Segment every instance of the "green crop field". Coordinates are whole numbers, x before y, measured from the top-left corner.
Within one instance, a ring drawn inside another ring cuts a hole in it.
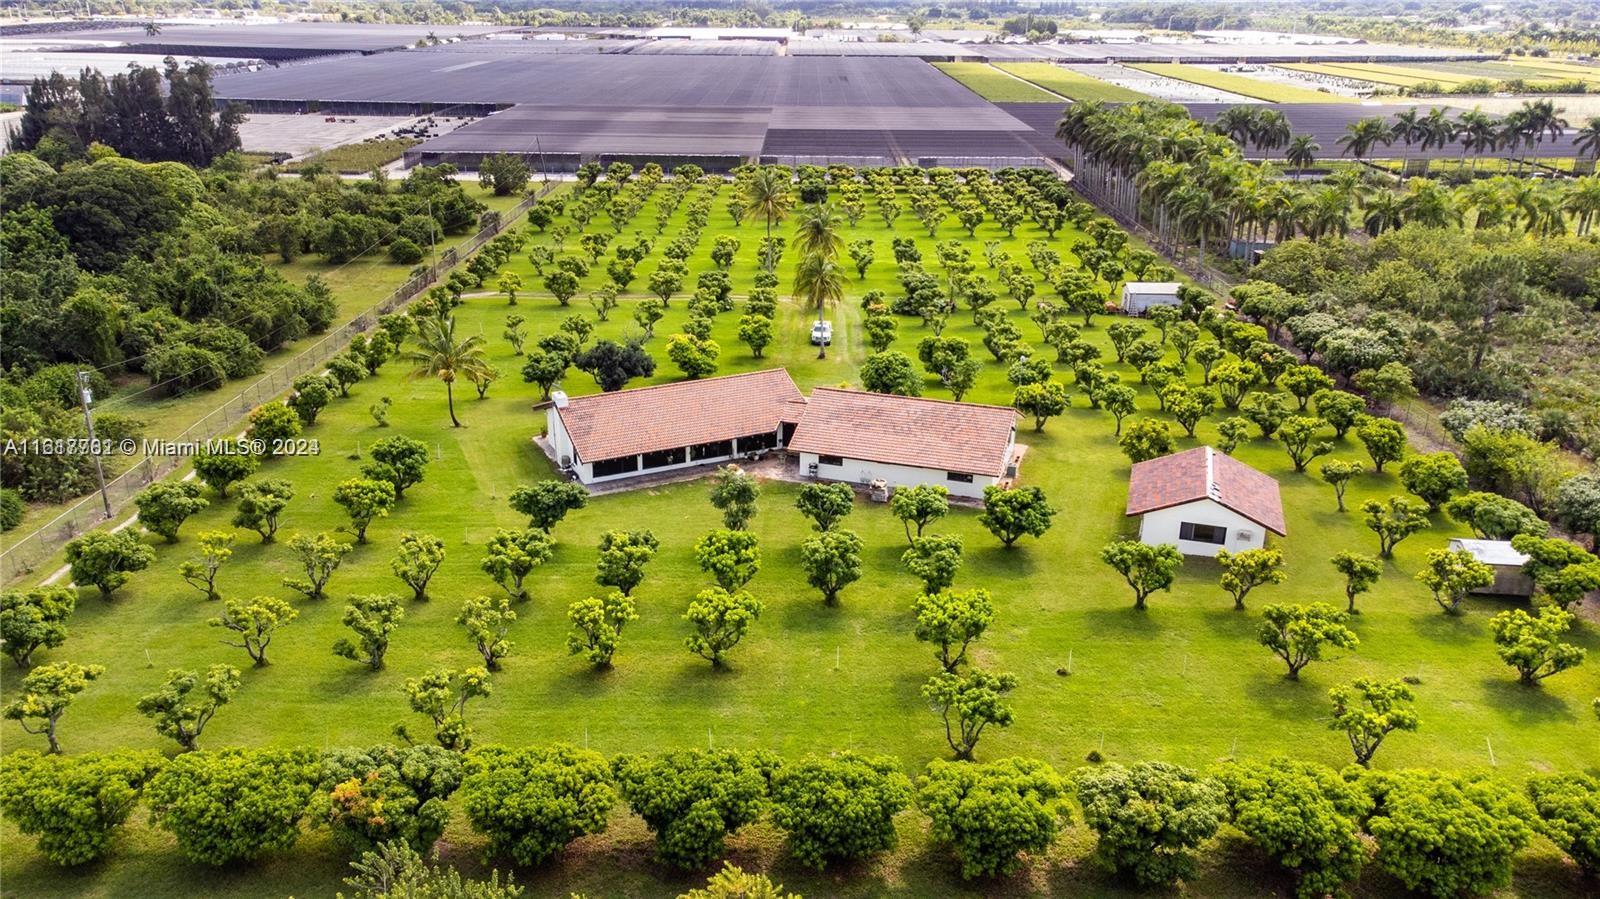
[[[1134,102],[1147,99],[1142,93],[1089,76],[1066,67],[1045,63],[999,63],[995,67],[1076,101]]]
[[[1021,482],[1042,487],[1059,511],[1047,535],[1006,550],[963,508],[932,527],[964,538],[967,558],[955,586],[991,590],[998,618],[975,648],[976,664],[1018,675],[1014,726],[986,731],[978,757],[1037,756],[1067,771],[1094,751],[1113,761],[1160,760],[1197,766],[1285,754],[1338,767],[1351,761],[1344,735],[1327,729],[1329,688],[1357,677],[1415,678],[1420,731],[1391,736],[1376,764],[1478,770],[1516,782],[1531,772],[1581,770],[1595,765],[1595,663],[1526,689],[1495,656],[1487,621],[1510,602],[1470,598],[1461,616],[1442,615],[1416,577],[1425,552],[1467,532],[1442,518],[1401,545],[1353,622],[1361,646],[1287,681],[1281,662],[1255,641],[1265,603],[1344,600],[1327,558],[1339,550],[1377,550],[1359,512],[1335,512],[1332,490],[1312,474],[1295,473],[1276,442],[1255,438],[1236,454],[1281,481],[1287,516],[1286,582],[1251,593],[1248,610],[1235,612],[1211,561],[1187,561],[1175,586],[1138,613],[1126,584],[1097,558],[1101,546],[1135,528],[1123,515],[1129,464],[1116,445],[1110,414],[1089,409],[1081,396],[1040,434],[1023,424]],[[269,461],[257,476],[288,479],[296,488],[278,542],[265,546],[243,530],[218,583],[227,596],[266,594],[292,600],[300,615],[271,643],[271,666],[254,669],[205,622],[219,612],[176,574],[205,531],[227,529],[235,501],[218,499],[184,526],[179,544],[152,543],[159,561],[107,601],[85,591],[64,647],[39,653],[39,660],[103,664],[108,669],[61,721],[64,749],[172,748],[133,707],[169,670],[227,662],[243,670],[244,687],[204,732],[205,748],[388,743],[395,723],[427,728],[406,706],[403,682],[436,667],[481,663],[455,617],[463,599],[500,590],[478,566],[494,530],[527,523],[505,503],[514,487],[555,475],[533,441],[544,425],[537,389],[518,378],[521,362],[502,335],[508,314],[524,316],[533,342],[571,315],[594,315],[583,298],[606,277],[598,266],[569,308],[542,294],[526,259],[509,265],[529,285],[513,308],[503,296],[471,295],[457,311],[458,331],[482,335],[502,376],[480,401],[467,383],[456,386],[461,428],[451,428],[441,382],[408,379],[396,360],[328,406],[306,436],[319,442],[318,454]],[[492,696],[473,702],[469,715],[478,743],[575,743],[609,754],[698,747],[772,748],[787,757],[845,749],[896,756],[909,773],[948,753],[941,726],[918,692],[937,664],[911,633],[916,581],[899,563],[907,539],[886,507],[860,499],[845,524],[865,540],[865,575],[828,608],[800,573],[798,548],[810,527],[794,508],[796,484],[767,482],[752,527],[761,542],[762,568],[750,586],[767,610],[721,672],[684,649],[684,607],[709,580],[695,566],[692,543],[720,523],[701,480],[599,496],[555,527],[555,556],[535,572]],[[5,895],[36,897],[326,896],[339,887],[345,860],[323,831],[310,829],[297,848],[223,872],[192,865],[139,813],[104,861],[66,872],[46,862],[10,824],[0,828]],[[880,861],[817,875],[784,858],[770,826],[749,827],[733,843],[735,861],[762,866],[806,897],[1129,895],[1088,861],[1093,835],[1077,827],[1013,879],[965,885],[919,821],[905,817],[900,849]],[[719,374],[785,366],[801,387],[861,383],[861,296],[869,289],[897,290],[889,237],[914,237],[933,273],[935,240],[960,241],[989,279],[980,245],[991,240],[1025,265],[1027,242],[1044,239],[1068,261],[1081,233],[1067,227],[1051,239],[1027,223],[1012,238],[988,221],[971,238],[951,220],[932,238],[906,213],[889,229],[870,211],[845,239],[874,239],[878,258],[831,317],[837,341],[823,360],[805,338],[813,311],[780,301],[775,344],[758,360],[736,338],[738,311],[718,315]],[[342,565],[321,602],[302,599],[279,582],[294,573],[287,540],[346,523],[330,495],[338,482],[356,475],[373,440],[403,433],[435,450],[426,478]],[[612,528],[653,529],[663,545],[636,594],[640,617],[625,633],[614,669],[600,674],[565,650],[567,605],[594,593],[595,543]],[[618,810],[608,833],[578,841],[557,863],[516,875],[534,897],[672,895],[703,878],[670,872],[648,859],[649,839],[640,820]],[[409,601],[384,670],[376,672],[332,655],[347,595],[405,591],[388,566],[400,536],[411,531],[442,537],[448,554],[427,603]],[[1260,855],[1229,830],[1186,894],[1217,897],[1280,894],[1288,881],[1261,869]],[[742,241],[731,271],[736,296],[753,286],[762,223],[733,224],[722,188],[688,270],[710,271],[709,249],[719,234]],[[1573,895],[1581,883],[1542,840],[1522,856],[1516,896]],[[1012,390],[963,309],[945,332],[970,339],[986,364],[968,401],[1009,403]],[[631,313],[666,241],[684,226],[685,202],[598,337],[620,338],[634,329]],[[466,829],[458,803],[442,848],[446,859],[478,872],[482,838]],[[688,314],[679,293],[647,347],[658,363],[652,384],[679,378],[662,348]],[[1356,479],[1349,504],[1404,492],[1392,471]],[[1107,349],[1106,366],[1137,388],[1139,374],[1111,357],[1104,315],[1084,335]],[[894,348],[912,355],[926,328],[902,317]],[[1371,872],[1356,889],[1360,896],[1399,895],[1397,884]],[[43,745],[8,721],[0,729],[7,752]],[[1043,345],[1026,311],[1000,300],[1031,343]],[[382,396],[393,400],[389,428],[379,428],[367,411]],[[1600,643],[1591,619],[1569,638],[1595,653]],[[587,375],[571,371],[563,387],[576,395],[597,390]],[[1365,458],[1354,438],[1334,441],[1334,459]],[[1150,390],[1139,387],[1139,414],[1164,419]],[[1216,414],[1178,448],[1216,439]],[[654,230],[653,201],[624,232]],[[791,282],[793,252],[779,264],[781,291]],[[14,699],[16,679],[8,661],[4,700]],[[923,394],[950,397],[931,377]],[[602,215],[587,230],[611,230]]]
[[[1177,63],[1152,63],[1148,64],[1133,64],[1128,67],[1154,74],[1215,88],[1248,97],[1276,103],[1325,103],[1354,102],[1354,98],[1271,81],[1266,79],[1216,70],[1202,66]]]
[[[1027,103],[1062,103],[1062,98],[1024,81],[1006,74],[988,63],[940,62],[933,65],[985,99],[994,102]]]
[[[285,166],[286,171],[297,171],[313,165],[319,166],[326,171],[347,174],[363,174],[384,166],[400,158],[406,150],[420,142],[414,138],[386,138],[346,144],[324,150]]]

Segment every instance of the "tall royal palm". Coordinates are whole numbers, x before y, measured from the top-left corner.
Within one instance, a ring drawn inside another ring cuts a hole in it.
[[[1473,153],[1472,170],[1476,171],[1481,155],[1495,151],[1499,145],[1501,135],[1498,122],[1480,109],[1475,108],[1458,116],[1456,123],[1456,130],[1461,142],[1463,162],[1467,153]]]
[[[788,176],[775,167],[759,167],[745,183],[741,199],[745,214],[761,217],[765,222],[768,248],[763,264],[769,272],[775,267],[771,237],[774,225],[788,216],[792,208],[793,200]]]
[[[1564,202],[1564,209],[1576,218],[1578,236],[1584,236],[1590,233],[1594,222],[1600,215],[1600,175],[1591,175],[1574,181],[1567,190]]]
[[[844,226],[844,217],[830,205],[823,203],[808,205],[796,218],[794,239],[796,252],[803,256],[817,255],[836,262],[845,247],[841,232]]]
[[[487,373],[489,366],[485,353],[485,342],[481,334],[458,338],[456,331],[456,320],[453,316],[429,317],[419,320],[414,348],[401,351],[398,358],[413,365],[405,379],[436,378],[445,383],[450,418],[454,427],[462,426],[454,411],[453,400],[453,384],[459,379],[473,380]]]
[[[809,254],[801,257],[796,269],[793,290],[795,298],[802,303],[816,308],[819,322],[823,320],[828,306],[843,301],[846,273],[835,261],[820,255]],[[826,342],[819,341],[818,359],[826,359]]]

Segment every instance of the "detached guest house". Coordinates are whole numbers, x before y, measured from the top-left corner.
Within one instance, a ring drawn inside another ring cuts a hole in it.
[[[946,486],[952,495],[973,498],[983,496],[983,489],[1015,474],[1017,448],[1015,441],[1017,413],[1012,408],[819,387],[811,395],[788,449],[799,457],[800,474],[814,478],[864,484],[880,479],[890,487],[935,484]]]
[[[1135,464],[1131,472],[1126,516],[1143,515],[1139,537],[1144,544],[1173,544],[1186,555],[1213,556],[1222,548],[1233,552],[1264,547],[1267,530],[1286,537],[1284,516],[1278,483],[1273,478],[1207,446],[1201,447]]]
[[[730,460],[787,445],[806,403],[785,369],[770,370],[569,398],[563,392],[554,392],[547,413],[547,436],[552,456],[560,468],[587,484]]]

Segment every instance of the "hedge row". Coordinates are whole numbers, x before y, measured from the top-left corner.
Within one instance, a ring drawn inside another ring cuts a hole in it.
[[[1080,819],[1098,835],[1097,862],[1147,888],[1191,878],[1199,855],[1222,824],[1231,823],[1295,878],[1302,897],[1336,893],[1370,861],[1414,891],[1440,897],[1484,892],[1510,883],[1514,855],[1542,832],[1591,875],[1600,867],[1600,777],[1579,773],[1535,775],[1522,792],[1480,775],[1427,771],[1338,770],[1291,760],[1227,763],[1207,773],[1165,763],[1099,764],[1064,775],[1039,760],[1013,758],[983,764],[933,761],[913,782],[891,758],[841,753],[786,762],[767,751],[709,750],[605,757],[575,747],[482,747],[461,755],[434,746],[382,746],[364,749],[200,750],[168,760],[148,751],[126,751],[69,756],[16,752],[0,768],[0,809],[58,865],[79,865],[101,857],[140,801],[188,859],[222,867],[293,847],[305,822],[328,829],[355,855],[391,841],[426,853],[446,827],[452,795],[487,843],[487,855],[527,866],[542,864],[579,836],[602,832],[620,799],[655,833],[658,859],[676,867],[699,870],[723,855],[725,836],[764,817],[782,831],[792,857],[818,869],[887,851],[895,845],[895,816],[915,807],[969,878],[1008,875],[1051,845],[1062,827]]]

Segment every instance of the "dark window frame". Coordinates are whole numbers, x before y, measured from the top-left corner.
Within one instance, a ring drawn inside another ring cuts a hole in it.
[[[946,471],[946,481],[970,484],[974,482],[974,476],[970,473]]]
[[[1228,529],[1223,526],[1185,521],[1180,523],[1179,539],[1188,541],[1213,545],[1225,545],[1227,541]]]
[[[640,469],[639,457],[635,455],[617,457],[597,461],[591,464],[592,477],[607,477],[636,472]]]
[[[726,458],[734,455],[734,443],[733,439],[729,439],[693,445],[689,449],[689,456],[692,461],[700,461],[710,459]]]
[[[671,449],[661,450],[644,453],[642,460],[642,469],[651,470],[687,463],[687,451],[684,446]]]
[[[831,455],[823,455],[819,454],[818,459],[818,464],[836,467],[842,467],[844,463],[843,457]]]

